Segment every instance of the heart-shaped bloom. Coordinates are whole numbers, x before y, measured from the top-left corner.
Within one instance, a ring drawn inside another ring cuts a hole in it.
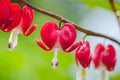
[[[56,67],[58,63],[57,56],[58,52],[60,49],[64,51],[65,52],[70,52],[76,48],[77,47],[77,43],[72,46],[72,45],[74,42],[76,38],[76,30],[74,26],[70,23],[66,23],[59,29],[58,25],[54,22],[48,22],[44,24],[40,32],[40,36],[41,36],[43,42],[39,41],[40,40],[36,40],[37,44],[43,49],[47,51],[54,50],[55,52],[54,57],[52,61],[52,66],[55,67]],[[73,47],[70,47],[71,46]]]
[[[95,49],[95,53],[93,59],[93,63],[94,61],[95,68],[100,68],[101,67],[105,68],[109,71],[115,70],[114,69],[116,62],[116,52],[114,48],[111,44],[107,45],[107,47],[105,47],[101,44],[97,44],[96,48]]]
[[[76,64],[79,66],[82,66],[82,68],[86,68],[89,67],[91,62],[92,58],[90,51],[90,45],[88,41],[84,42],[80,41],[79,43],[79,47],[78,45],[76,52],[75,53]]]
[[[30,8],[26,6],[23,7],[21,11],[21,9],[20,5],[16,3],[11,3],[10,0],[1,0],[0,3],[0,14],[1,12],[0,19],[0,29],[5,32],[11,32],[10,39],[9,37],[9,42],[8,46],[10,50],[14,49],[15,48],[17,44],[18,34],[20,34],[20,33],[24,35],[25,36],[27,36],[31,34],[37,27],[37,25],[33,25],[30,29],[30,25],[32,24],[34,17],[34,11]]]
[[[32,24],[34,17],[34,11],[30,8],[26,6],[25,5],[22,9],[21,14],[21,18],[20,22],[15,28],[11,27],[6,28],[6,31],[9,31],[7,32],[11,31],[11,34],[9,40],[9,44],[8,45],[9,49],[13,50],[12,49],[17,45],[18,34],[20,34],[20,33],[24,35],[24,36],[28,36],[37,28],[37,24],[36,24],[31,27],[29,26]]]
[[[11,9],[12,9],[11,4],[9,0],[0,0],[0,28],[2,31],[5,27],[10,25],[13,20],[14,19],[10,18],[11,14]],[[18,5],[14,4],[12,4],[12,5],[16,5],[16,7],[20,7]]]

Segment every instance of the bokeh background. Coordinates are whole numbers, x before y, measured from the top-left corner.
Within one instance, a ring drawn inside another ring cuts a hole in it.
[[[35,41],[36,39],[40,39],[41,41],[40,34],[40,30],[43,24],[48,21],[54,21],[59,24],[59,21],[56,20],[50,17],[35,11],[35,18],[33,24],[38,24],[39,26],[30,36],[26,37],[19,35],[18,44],[16,48],[12,51],[9,51],[7,47],[8,43],[8,40],[10,33],[5,33],[1,31],[0,32],[0,80],[75,80],[76,72],[78,69],[75,63],[74,52],[70,53],[71,54],[66,54],[61,51],[58,56],[59,62],[59,66],[55,69],[54,70],[51,66],[51,61],[53,56],[53,52],[47,52],[38,47]],[[119,27],[116,19],[111,9],[111,7],[109,3],[109,0],[27,0],[31,3],[36,6],[47,10],[62,16],[67,19],[83,27],[93,31],[106,34],[115,38],[119,40],[120,42],[120,25]],[[116,67],[114,71],[109,73],[110,79],[111,80],[120,80],[120,59],[119,61],[120,55],[120,50],[119,46],[115,43],[110,41],[109,40],[98,37],[91,37],[91,36],[86,38],[89,40],[91,44],[91,52],[93,55],[95,45],[100,42],[102,43],[105,41],[106,46],[109,43],[113,44],[116,48],[117,56],[118,61],[117,62]],[[89,79],[87,80],[97,80],[99,76],[99,73],[96,77],[96,74],[99,72],[92,67],[92,64],[91,67],[88,71],[88,75]],[[76,41],[81,39],[84,35],[83,33],[79,32],[77,32],[77,39]],[[120,10],[120,0],[115,0],[115,3],[118,10]],[[12,0],[12,2],[16,2],[21,4],[22,7],[24,5],[19,2],[19,0]]]

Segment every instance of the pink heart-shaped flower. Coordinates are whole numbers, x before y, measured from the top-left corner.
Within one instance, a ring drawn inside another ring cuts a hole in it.
[[[41,40],[36,40],[36,43],[43,49],[47,51],[54,50],[54,56],[52,60],[52,63],[51,63],[54,68],[58,65],[58,60],[57,58],[58,52],[61,48],[64,52],[70,52],[74,50],[78,45],[78,43],[77,43],[73,45],[72,45],[74,42],[76,38],[76,30],[74,26],[70,23],[65,23],[60,29],[58,26],[55,22],[48,22],[44,24],[41,30],[40,34],[43,42],[39,41]]]
[[[75,53],[76,61],[77,65],[81,65],[84,69],[85,68],[89,67],[92,59],[90,52],[90,45],[88,41],[87,40],[84,44],[81,40],[79,44],[79,45]]]
[[[11,34],[9,40],[8,47],[11,51],[12,50],[16,47],[18,38],[18,34],[20,34],[20,33],[24,35],[24,36],[28,36],[37,28],[37,24],[36,24],[31,27],[30,27],[33,21],[34,17],[34,13],[33,9],[27,6],[25,6],[21,9],[20,5],[16,3],[11,3],[10,0],[0,0],[0,30],[4,31],[5,32],[11,32]]]
[[[101,57],[103,64],[107,67],[105,68],[109,71],[115,70],[114,69],[116,62],[116,53],[114,48],[110,43],[105,50],[103,52]]]
[[[101,54],[104,50],[105,49],[103,45],[102,44],[98,44],[95,48],[94,56],[93,61],[96,69],[97,68],[100,66],[100,61],[101,63],[100,59],[101,61]]]
[[[95,68],[98,68],[102,66],[103,68],[103,66],[109,71],[115,70],[114,69],[116,62],[116,53],[114,47],[110,44],[106,47],[105,48],[102,44],[98,44],[95,49],[95,54],[93,58],[93,63],[94,61]]]
[[[65,23],[59,30],[59,28],[55,22],[49,22],[45,23],[45,24],[42,28],[40,33],[42,40],[44,43],[44,44],[38,40],[36,40],[37,44],[42,48],[45,50],[50,50],[56,47],[62,49],[64,51],[68,51],[66,49],[70,47],[74,42],[76,38],[76,32],[75,28],[72,24],[68,23]],[[47,49],[45,46],[45,45],[48,47]]]

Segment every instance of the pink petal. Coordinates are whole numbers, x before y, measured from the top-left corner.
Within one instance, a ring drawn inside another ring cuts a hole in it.
[[[4,25],[8,22],[10,14],[10,6],[2,2],[0,2],[0,28],[3,24]]]
[[[77,49],[75,53],[75,56],[76,64],[79,65],[79,60],[78,62],[79,56],[78,58],[79,54],[77,51],[79,48],[80,50],[80,48],[83,44],[83,42],[81,41],[79,41],[79,44]]]
[[[20,10],[21,9],[19,4],[14,3],[12,4],[11,5],[11,12],[10,19],[13,19],[12,23],[4,30],[7,32],[11,31],[11,30],[19,25],[21,19],[21,15]]]
[[[86,68],[90,66],[90,63],[92,58],[90,52],[90,46],[88,41],[86,41],[81,47],[80,45],[76,51],[77,64],[79,64],[84,68]]]
[[[45,44],[45,45],[51,49],[54,47],[56,42],[57,42],[58,34],[58,27],[55,22],[48,22],[44,24],[42,28],[40,33],[42,40]]]
[[[102,58],[101,58],[104,65],[106,66],[107,70],[111,71],[115,69],[114,68],[116,63],[116,53],[114,47],[112,45],[108,45],[106,49],[102,54]]]
[[[61,47],[63,50],[64,51],[66,51],[67,48],[71,46],[74,42],[76,38],[76,30],[74,26],[70,23],[65,23],[61,28],[60,34],[59,35],[59,39]]]
[[[10,0],[0,0],[0,2],[3,2],[9,4],[11,3]]]
[[[101,56],[102,53],[105,49],[103,45],[101,44],[97,44],[97,46],[95,48],[94,56],[93,57],[93,61],[96,69],[97,68],[100,66]]]
[[[79,45],[79,43],[76,43],[72,45],[68,50],[63,50],[66,52],[70,52],[76,49]]]
[[[30,28],[30,29],[23,35],[28,36],[39,26],[36,24]]]
[[[11,32],[9,31],[4,30],[13,22],[13,19],[9,18],[7,22],[2,26],[1,25],[1,30],[5,32]]]
[[[36,40],[36,42],[38,45],[39,46],[43,49],[47,51],[52,50],[49,48],[48,50],[43,43],[38,40]]]
[[[25,34],[25,33],[32,23],[33,21],[34,15],[34,11],[30,8],[26,6],[24,6],[22,10],[22,20],[23,18],[22,23],[21,30],[22,28],[22,33]]]

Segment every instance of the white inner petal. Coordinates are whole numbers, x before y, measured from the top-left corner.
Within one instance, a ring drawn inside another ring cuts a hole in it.
[[[18,39],[18,35],[19,33],[15,31],[12,31],[10,35],[8,46],[9,50],[12,50],[16,47]]]
[[[52,67],[55,68],[57,67],[58,63],[57,55],[58,55],[59,48],[55,48],[54,52],[54,56],[51,63]]]
[[[81,70],[80,66],[78,71],[77,69],[76,76],[76,80],[86,80],[86,70],[82,68]]]

